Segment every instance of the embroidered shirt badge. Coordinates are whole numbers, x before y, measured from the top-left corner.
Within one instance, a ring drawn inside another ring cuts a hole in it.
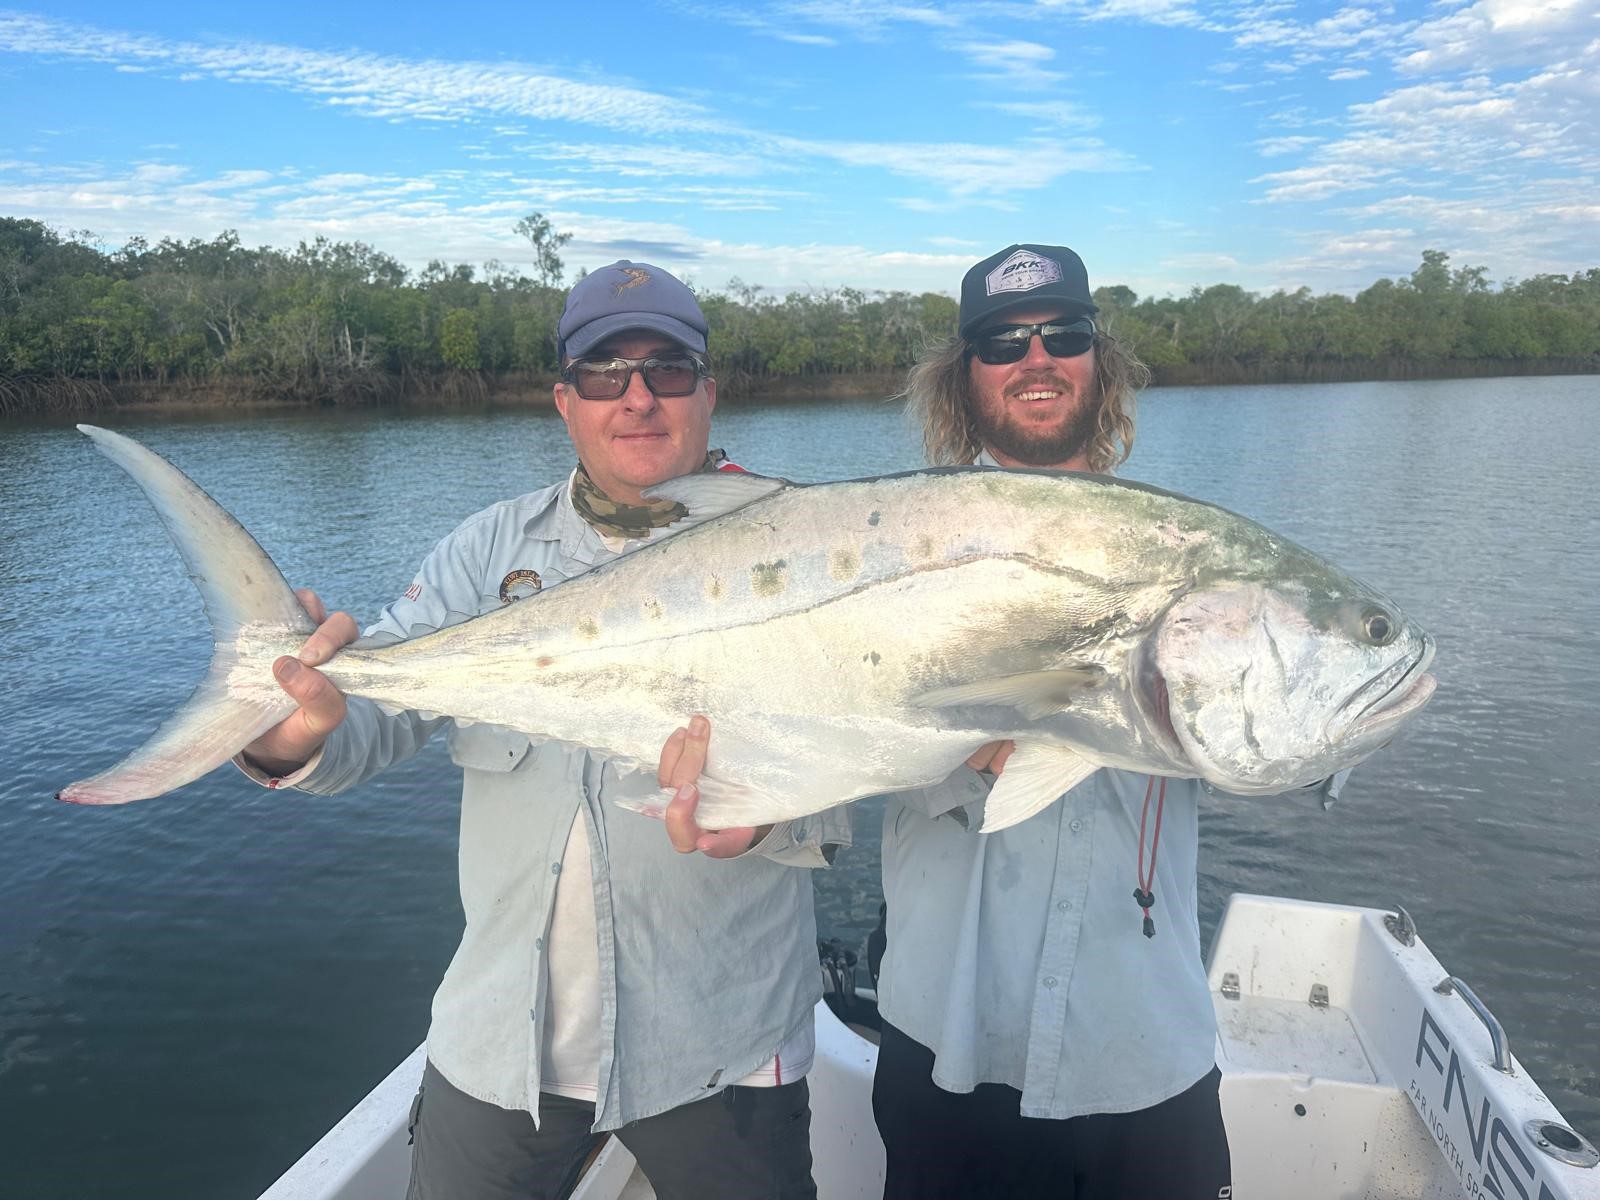
[[[498,594],[500,601],[505,605],[520,599],[531,597],[541,591],[542,581],[537,572],[529,569],[519,569],[512,571],[505,576],[499,585]]]

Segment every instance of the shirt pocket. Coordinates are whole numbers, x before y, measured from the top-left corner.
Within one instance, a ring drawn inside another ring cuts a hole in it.
[[[530,739],[524,734],[504,727],[486,724],[461,725],[457,724],[451,727],[447,737],[449,755],[453,763],[463,768],[494,773],[507,773],[517,768],[527,755],[531,745]]]

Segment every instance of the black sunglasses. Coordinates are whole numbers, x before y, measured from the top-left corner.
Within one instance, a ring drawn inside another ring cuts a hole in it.
[[[1087,352],[1093,345],[1096,329],[1092,319],[1087,317],[1068,322],[1055,321],[1033,324],[1019,324],[995,326],[979,332],[969,339],[968,350],[988,366],[1014,363],[1026,356],[1032,339],[1036,334],[1040,337],[1046,353],[1055,358],[1077,357]]]
[[[681,397],[695,392],[701,378],[709,375],[709,367],[697,358],[687,353],[647,357],[640,359],[620,358],[573,361],[562,373],[563,381],[574,387],[581,398],[588,400],[616,400],[626,392],[636,371],[642,374],[646,386],[656,397]]]

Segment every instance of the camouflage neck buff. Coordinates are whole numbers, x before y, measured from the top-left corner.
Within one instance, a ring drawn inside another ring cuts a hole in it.
[[[679,502],[663,499],[640,505],[625,504],[611,499],[594,482],[580,460],[573,480],[571,497],[575,510],[593,527],[604,536],[638,539],[648,536],[653,529],[665,527],[686,515],[687,511]],[[708,451],[699,472],[714,471],[728,457],[721,449]]]

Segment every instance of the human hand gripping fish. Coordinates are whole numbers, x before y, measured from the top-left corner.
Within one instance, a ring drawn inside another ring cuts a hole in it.
[[[360,635],[354,618],[342,610],[329,615],[319,597],[309,589],[295,589],[295,594],[318,627],[294,656],[285,655],[273,662],[273,675],[284,692],[300,706],[295,712],[245,747],[241,754],[247,762],[276,777],[291,775],[305,766],[344,719],[348,708],[344,694],[316,668]]]
[[[737,827],[718,830],[703,830],[694,819],[699,799],[698,781],[707,761],[711,726],[706,717],[696,714],[686,726],[675,730],[663,747],[657,771],[658,785],[675,793],[663,814],[669,839],[680,853],[701,852],[712,858],[730,858],[744,853],[766,838],[773,828],[771,824],[755,827]]]

